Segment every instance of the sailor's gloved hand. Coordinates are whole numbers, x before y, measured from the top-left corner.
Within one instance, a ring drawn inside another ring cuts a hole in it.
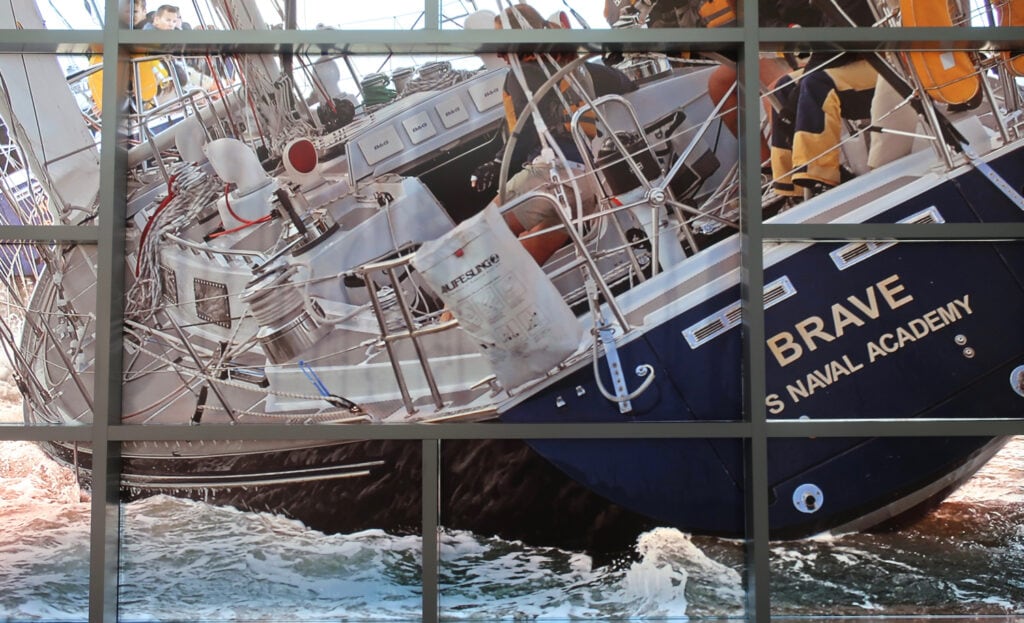
[[[481,193],[490,191],[497,187],[501,166],[501,161],[496,159],[484,163],[475,168],[470,178],[470,184],[476,191]]]

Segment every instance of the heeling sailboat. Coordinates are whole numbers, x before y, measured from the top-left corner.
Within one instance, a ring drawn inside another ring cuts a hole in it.
[[[442,63],[418,69],[425,86],[329,130],[305,103],[286,116],[279,108],[295,98],[274,58],[252,56],[239,66],[246,83],[130,152],[131,165],[150,170],[130,196],[123,421],[139,424],[429,422],[505,420],[514,422],[736,420],[740,418],[739,260],[735,210],[736,146],[705,91],[712,64],[673,61],[656,55],[632,58],[622,67],[639,81],[637,91],[588,98],[600,132],[594,142],[574,123],[587,175],[598,179],[605,195],[596,214],[567,222],[572,241],[539,268],[479,197],[455,184],[497,151],[505,68],[462,73]],[[964,262],[935,274],[947,249],[928,245],[856,244],[844,245],[785,244],[765,251],[769,410],[778,417],[973,417],[1018,417],[1022,392],[1012,383],[1022,358],[1020,249],[989,243],[959,247]],[[323,529],[353,530],[358,519],[379,527],[416,527],[419,509],[417,448],[394,442],[284,442],[124,443],[125,496],[165,492],[287,513]],[[1001,446],[1003,439],[896,439],[771,441],[772,535],[792,538],[824,530],[867,527],[941,496],[963,481]],[[993,106],[967,111],[954,123],[981,155],[941,160],[925,148],[774,217],[777,222],[1019,222],[1019,95],[1013,82],[992,84]],[[530,444],[575,481],[629,509],[691,532],[742,534],[742,454],[738,443],[720,440],[551,440]],[[77,247],[55,259],[38,281],[29,312],[37,329],[23,333],[15,365],[26,382],[26,420],[32,423],[89,422],[92,349],[88,319],[93,259]],[[553,183],[503,205],[562,205],[570,195]],[[57,459],[90,467],[87,448],[49,444]],[[259,128],[262,159],[234,120]],[[458,460],[455,479],[493,472]],[[548,86],[585,68],[582,59],[550,78]],[[337,507],[371,510],[340,516]]]

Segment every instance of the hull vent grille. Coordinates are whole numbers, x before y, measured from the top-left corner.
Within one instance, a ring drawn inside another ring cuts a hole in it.
[[[741,323],[742,317],[742,307],[740,302],[737,302],[707,317],[681,332],[692,349],[695,349]],[[796,294],[795,288],[788,277],[784,276],[764,286],[764,308],[766,309]]]
[[[830,255],[834,263],[839,270],[844,270],[881,252],[897,243],[893,241],[865,241],[851,243],[832,251]],[[902,224],[929,224],[945,222],[936,208],[933,206],[899,221]]]

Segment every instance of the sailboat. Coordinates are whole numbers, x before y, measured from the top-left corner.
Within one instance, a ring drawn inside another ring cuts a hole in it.
[[[139,102],[138,144],[129,149],[122,423],[153,426],[269,423],[326,426],[438,422],[631,423],[742,421],[738,148],[706,86],[717,62],[649,54],[630,55],[617,66],[637,85],[634,91],[589,93],[570,128],[585,162],[568,167],[551,144],[542,155],[559,174],[532,192],[512,197],[499,185],[500,208],[461,182],[502,147],[502,84],[522,73],[517,63],[465,71],[443,61],[364,78],[364,88],[396,85],[386,99],[372,106],[324,95],[310,104],[277,58],[254,54],[230,59],[241,80],[216,79],[213,91],[177,89],[165,102]],[[767,408],[771,418],[813,419],[1020,417],[1024,403],[1024,252],[1018,245],[989,242],[955,244],[853,242],[768,244],[764,251]],[[790,208],[765,188],[765,218],[774,223],[869,223],[1020,222],[1024,216],[1021,93],[1006,57],[992,56],[976,74],[985,103],[949,116],[938,114],[912,70],[893,71],[921,111],[917,150],[871,171],[863,167],[864,128],[851,127],[840,153],[857,177]],[[418,457],[400,441],[263,441],[123,442],[121,452],[123,497],[168,493],[284,513],[326,530],[418,526]],[[768,448],[771,536],[778,539],[872,527],[942,499],[997,453],[1006,438],[771,439]],[[590,491],[645,517],[689,532],[733,536],[744,534],[743,451],[738,441],[715,439],[530,440],[536,454]],[[96,256],[84,245],[58,245],[42,255],[20,336],[7,329],[4,342],[24,395],[26,424],[85,425],[92,421]],[[33,159],[51,223],[83,224],[95,217],[98,165],[93,134],[82,123],[58,123],[60,138],[15,131],[23,155],[58,146],[78,160],[56,171],[51,157]],[[570,241],[540,266],[503,224],[501,211],[554,208]],[[21,128],[30,111],[16,100],[40,85],[14,86],[12,74],[45,81],[58,67],[2,68],[9,105],[0,110],[7,128]],[[87,444],[52,441],[44,446],[55,459],[76,467],[87,485],[92,456]],[[602,61],[590,55],[556,68],[534,98]],[[267,28],[257,13],[231,13],[235,3],[214,3],[236,28]],[[71,90],[38,116],[81,118]],[[597,211],[583,215],[576,204],[585,180],[600,188]],[[400,500],[401,511],[368,508],[384,496]],[[368,510],[336,512],[363,501]]]

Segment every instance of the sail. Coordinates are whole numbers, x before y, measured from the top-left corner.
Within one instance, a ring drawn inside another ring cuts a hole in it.
[[[54,56],[29,54],[0,56],[1,95],[0,115],[25,154],[34,174],[48,191],[53,209],[76,207],[86,209],[73,211],[63,219],[75,223],[91,213],[98,196],[100,159],[95,141],[82,119],[82,113],[67,84],[64,73]],[[33,0],[9,0],[0,5],[0,28],[42,29],[43,21]]]

